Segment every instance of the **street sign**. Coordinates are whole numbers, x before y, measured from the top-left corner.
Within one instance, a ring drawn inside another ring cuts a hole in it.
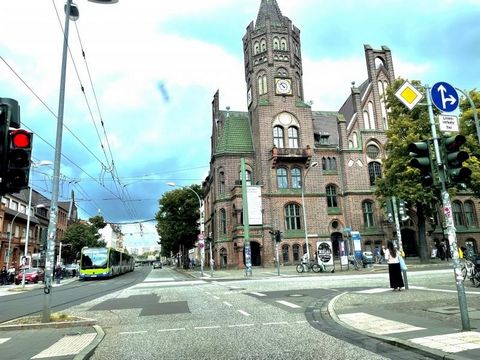
[[[409,81],[405,81],[403,85],[396,91],[395,95],[410,111],[422,100],[423,96]]]
[[[445,132],[458,132],[459,130],[458,121],[458,117],[457,116],[449,115],[438,115],[440,131]]]
[[[458,94],[454,87],[449,84],[445,82],[438,82],[432,87],[431,91],[432,101],[437,108],[442,111],[447,112],[451,112],[455,110],[458,106],[459,100]]]

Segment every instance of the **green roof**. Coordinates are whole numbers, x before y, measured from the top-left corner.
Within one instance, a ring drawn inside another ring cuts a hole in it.
[[[221,134],[219,134],[219,139],[215,151],[215,155],[238,153],[253,153],[253,143],[248,113],[244,112],[228,112],[222,111],[224,124]]]

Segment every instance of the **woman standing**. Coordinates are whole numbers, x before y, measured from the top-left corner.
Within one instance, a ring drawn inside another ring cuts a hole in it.
[[[387,245],[387,249],[385,251],[385,258],[387,261],[389,269],[390,286],[394,291],[396,290],[400,291],[404,284],[401,272],[399,257],[400,255],[398,251],[396,250],[392,241],[388,241]]]

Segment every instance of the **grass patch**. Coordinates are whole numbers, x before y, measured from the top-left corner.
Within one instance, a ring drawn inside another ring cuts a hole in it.
[[[14,325],[31,324],[35,324],[42,323],[43,315],[39,315],[37,316],[29,316],[23,317],[16,319],[3,323],[3,325]],[[77,317],[62,313],[53,313],[50,317],[50,322],[60,322],[77,321],[82,319]]]

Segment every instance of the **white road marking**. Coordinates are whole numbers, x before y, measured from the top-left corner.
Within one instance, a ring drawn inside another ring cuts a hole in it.
[[[2,344],[6,342],[12,338],[0,338],[0,344]]]
[[[467,350],[480,349],[480,332],[468,331],[470,332],[463,332],[448,334],[430,336],[419,338],[410,339],[411,342],[425,346],[431,348],[440,350],[444,352],[454,353],[463,351]]]
[[[199,327],[195,327],[193,328],[197,330],[206,329],[217,329],[221,327],[219,326],[203,326]]]
[[[299,324],[308,323],[308,321],[306,320],[300,320],[302,321],[297,321],[294,323]]]
[[[85,334],[69,336],[66,336],[61,339],[49,347],[33,357],[32,359],[50,358],[62,356],[75,355],[79,353],[88,345],[93,341],[97,334],[95,333],[89,333]]]
[[[198,285],[202,284],[206,284],[206,282],[201,280],[193,280],[191,281],[181,281],[169,282],[163,283],[165,282],[160,282],[156,284],[153,281],[149,282],[144,282],[136,285],[131,288],[132,289],[137,289],[145,287],[151,288],[153,284],[159,287],[182,286]]]
[[[234,306],[230,303],[225,301],[222,303],[225,304],[225,305],[230,307]]]
[[[261,297],[263,297],[267,296],[266,294],[255,292],[251,292],[251,294]]]
[[[151,277],[144,280],[143,283],[156,282],[160,282],[175,281],[175,278],[155,278]]]
[[[272,325],[288,325],[288,322],[284,322],[285,321],[281,322],[269,322],[261,324],[263,325],[267,325],[265,326]]]
[[[217,300],[221,299],[220,298],[220,297],[214,295],[213,298]]]
[[[338,315],[341,321],[355,328],[363,330],[372,333],[380,335],[384,335],[388,334],[397,333],[407,332],[419,330],[425,330],[421,327],[418,327],[403,323],[386,319],[381,317],[376,316],[365,313],[360,312],[356,313],[342,314]]]
[[[250,324],[238,324],[228,325],[229,328],[238,327],[250,327],[256,325],[252,323],[248,323]]]
[[[119,332],[119,335],[125,335],[136,334],[147,333],[147,331],[133,331],[131,332]]]
[[[430,288],[419,286],[409,286],[410,289],[414,289],[421,290],[437,292],[456,293],[457,293],[457,290],[453,290],[441,289]],[[479,295],[480,295],[480,292],[476,291],[465,291],[466,294]]]
[[[163,332],[178,331],[184,331],[187,329],[183,328],[173,328],[169,329],[158,329],[157,332]]]
[[[381,293],[391,291],[393,290],[389,288],[373,288],[371,289],[364,290],[358,291],[356,291],[356,293],[371,294],[377,293]]]
[[[236,310],[245,316],[250,316],[252,315],[242,310]]]
[[[276,302],[289,307],[292,308],[301,308],[301,306],[295,304],[282,300],[277,300]]]

